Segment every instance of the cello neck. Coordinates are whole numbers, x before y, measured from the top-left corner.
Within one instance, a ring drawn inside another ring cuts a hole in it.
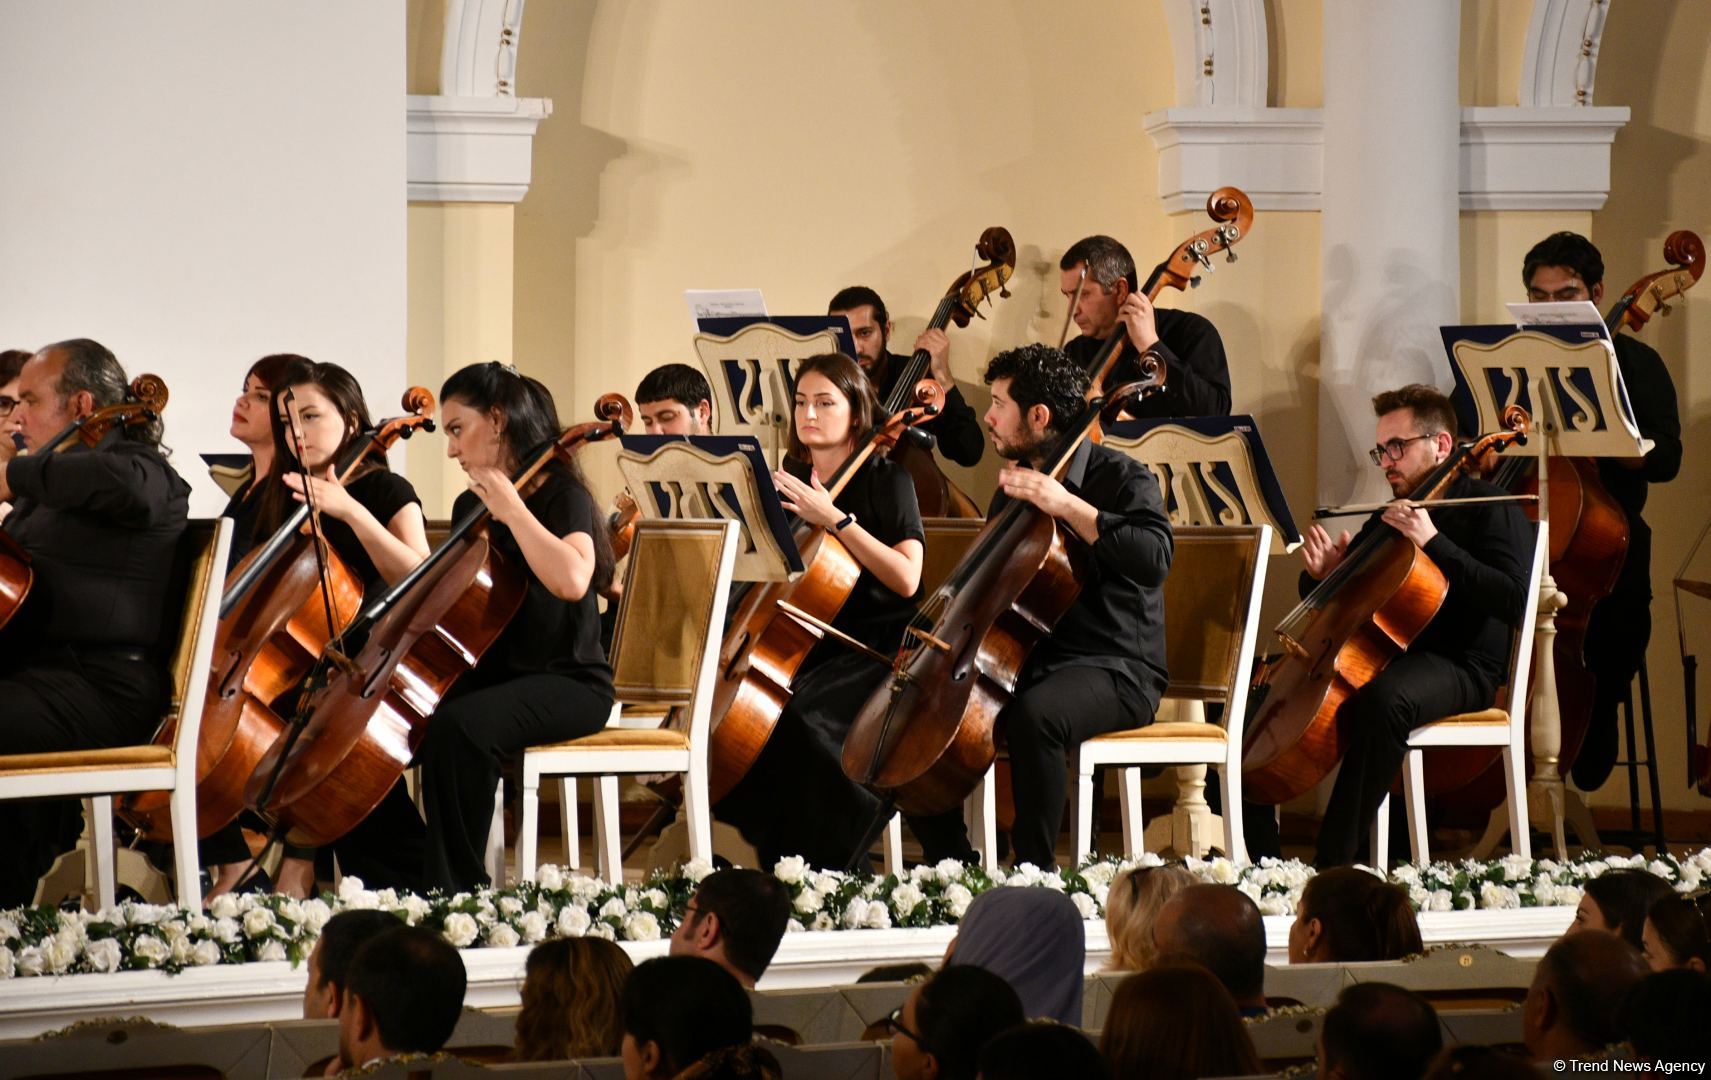
[[[889,413],[895,413],[908,406],[914,385],[925,376],[930,367],[931,357],[925,349],[916,349],[893,385],[892,390],[884,404]],[[942,297],[928,326],[927,330],[943,330],[948,324],[956,303],[956,297],[951,295]]]

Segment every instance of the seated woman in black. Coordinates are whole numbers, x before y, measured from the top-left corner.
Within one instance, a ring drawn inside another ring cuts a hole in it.
[[[251,457],[246,475],[231,492],[229,500],[221,515],[233,521],[233,536],[228,566],[228,574],[247,553],[267,538],[254,535],[263,500],[259,497],[272,468],[275,446],[272,421],[272,401],[275,388],[305,377],[313,362],[296,354],[273,354],[256,361],[246,373],[241,392],[234,403],[229,434],[245,446]]]
[[[487,884],[484,854],[502,759],[529,746],[580,737],[604,727],[613,699],[611,672],[599,639],[598,592],[612,579],[613,557],[603,516],[576,466],[555,460],[519,491],[511,481],[530,453],[561,434],[555,406],[545,386],[507,366],[489,362],[455,372],[441,390],[442,428],[448,439],[447,454],[467,472],[470,488],[454,503],[454,522],[485,503],[490,513],[489,541],[527,581],[523,604],[473,671],[460,679],[432,717],[416,759],[422,770],[426,885],[456,891]]]
[[[862,566],[856,585],[832,625],[881,653],[895,653],[920,593],[925,536],[913,485],[906,471],[885,458],[869,458],[833,501],[826,486],[871,433],[878,407],[870,383],[853,360],[830,353],[805,360],[797,372],[793,427],[788,458],[774,479],[787,510],[833,534]],[[879,805],[875,797],[845,776],[840,763],[844,738],[865,700],[889,673],[884,665],[828,637],[809,654],[793,684],[793,694],[766,747],[748,775],[716,807],[717,815],[742,830],[768,868],[782,856],[800,855],[816,866],[842,869]]]
[[[272,455],[262,479],[233,498],[240,515],[233,546],[233,561],[268,539],[306,498],[305,487],[311,489],[327,542],[363,585],[365,596],[409,573],[428,553],[423,513],[416,492],[406,479],[390,471],[383,456],[370,456],[343,487],[333,479],[335,465],[361,433],[374,427],[360,387],[350,373],[337,365],[294,358],[272,387],[270,400]],[[210,896],[233,886],[250,861],[239,827],[235,823],[202,841],[202,860],[215,865],[216,884]],[[304,898],[314,890],[313,852],[288,848],[276,885],[279,891]],[[355,856],[342,859],[344,871],[389,883],[395,872]],[[287,719],[296,704],[288,700],[275,702],[275,711]],[[245,392],[257,381],[253,368]],[[414,883],[414,866],[410,866],[409,883]]]

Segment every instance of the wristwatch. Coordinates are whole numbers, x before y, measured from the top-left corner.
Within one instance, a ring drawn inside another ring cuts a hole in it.
[[[844,517],[834,524],[833,529],[834,532],[840,532],[848,526],[856,522],[858,517],[852,512],[848,512]]]

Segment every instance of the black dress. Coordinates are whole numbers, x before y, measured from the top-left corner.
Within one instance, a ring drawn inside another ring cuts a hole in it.
[[[809,654],[793,683],[793,695],[752,771],[715,807],[717,816],[739,828],[756,847],[765,868],[786,855],[800,855],[816,866],[841,869],[860,841],[880,801],[844,775],[841,764],[843,740],[864,703],[889,673],[884,665],[837,642],[826,639]],[[888,548],[912,538],[924,542],[925,536],[912,483],[905,470],[886,459],[871,459],[834,500],[839,509],[856,514],[858,524]],[[848,600],[831,624],[884,654],[896,651],[922,590],[906,598],[895,593],[864,567]],[[784,466],[795,475],[806,475],[806,468],[792,460]]]

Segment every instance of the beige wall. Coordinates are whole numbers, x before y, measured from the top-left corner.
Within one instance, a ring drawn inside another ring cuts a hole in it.
[[[581,415],[601,392],[626,391],[655,363],[691,358],[684,288],[760,286],[773,312],[818,312],[838,286],[864,282],[884,294],[898,321],[896,348],[905,351],[986,225],[1006,225],[1021,250],[1011,296],[971,329],[952,332],[952,370],[977,410],[986,402],[978,372],[998,348],[1056,337],[1064,306],[1055,293],[1055,261],[1068,243],[1092,231],[1112,232],[1150,266],[1205,219],[1164,213],[1157,195],[1157,156],[1140,123],[1144,113],[1174,104],[1170,53],[1160,4],[922,4],[882,0],[837,6],[755,1],[736,9],[679,2],[539,3],[528,8],[519,73],[520,93],[555,101],[535,141],[535,184],[515,213],[513,335],[517,363],[550,383],[567,417]],[[1657,265],[1660,238],[1701,211],[1711,156],[1711,98],[1702,69],[1711,5],[1675,5],[1659,20],[1616,8],[1598,71],[1598,103],[1630,105],[1635,121],[1617,137],[1612,197],[1604,211],[1463,214],[1461,295],[1468,320],[1497,319],[1517,293],[1520,256],[1542,234],[1562,227],[1589,231],[1604,248],[1614,288]],[[1314,493],[1320,271],[1317,213],[1262,213],[1235,266],[1223,266],[1193,295],[1168,294],[1161,303],[1198,309],[1219,324],[1230,355],[1235,409],[1256,414],[1293,506],[1304,517]],[[496,217],[471,218],[486,271],[451,270],[451,210],[415,207],[412,214],[412,372],[489,356],[499,333]],[[1695,805],[1679,783],[1683,720],[1667,579],[1702,523],[1706,468],[1690,464],[1676,484],[1655,491],[1657,620],[1651,664],[1670,805]],[[1464,2],[1463,104],[1514,104],[1529,5],[1501,0]],[[1321,104],[1322,24],[1316,0],[1269,0],[1271,104],[1300,108]],[[1691,458],[1711,421],[1711,387],[1688,378],[1689,341],[1711,339],[1711,293],[1646,333],[1668,360],[1681,392]],[[463,320],[492,334],[430,348],[415,337]],[[1282,610],[1294,564],[1274,566],[1268,616]],[[952,474],[980,498],[991,490],[992,463]],[[493,272],[476,299],[446,283]],[[417,32],[410,45],[413,66],[438,59]],[[418,319],[418,292],[446,309]]]

